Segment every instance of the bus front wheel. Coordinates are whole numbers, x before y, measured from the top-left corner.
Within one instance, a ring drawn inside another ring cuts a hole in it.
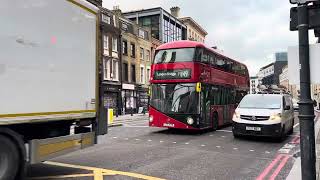
[[[19,152],[17,147],[15,143],[10,139],[5,136],[1,135],[0,136],[0,142],[1,146],[0,151],[0,179],[3,180],[11,180],[16,178],[18,172],[20,159],[19,158]]]

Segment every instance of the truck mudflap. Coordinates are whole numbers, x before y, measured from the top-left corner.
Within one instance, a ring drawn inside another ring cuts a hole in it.
[[[89,147],[94,145],[94,134],[95,133],[91,132],[90,133],[78,134],[74,135],[64,136],[54,138],[42,139],[38,139],[29,141],[29,162],[30,164],[34,164],[42,162],[71,152]]]

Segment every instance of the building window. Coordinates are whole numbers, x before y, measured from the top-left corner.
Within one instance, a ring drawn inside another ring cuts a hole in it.
[[[108,57],[109,53],[109,37],[107,35],[103,35],[103,43],[104,51],[104,55],[107,55]]]
[[[123,63],[123,80],[126,82],[128,82],[129,78],[128,76],[129,74],[128,69],[129,71],[128,66],[128,64],[127,63]]]
[[[149,61],[150,61],[150,55],[151,57],[150,50],[146,50],[146,60]]]
[[[118,81],[119,79],[119,74],[118,76],[119,72],[119,62],[117,60],[113,60],[112,73],[112,77],[111,77],[113,81]]]
[[[123,55],[128,55],[128,45],[127,41],[123,41],[122,50]]]
[[[111,24],[111,17],[107,15],[103,14],[102,15],[102,21],[108,24]]]
[[[143,60],[145,59],[144,54],[144,50],[141,46],[140,49],[140,59]]]
[[[138,34],[140,38],[141,36],[141,38],[145,39],[145,31],[144,31],[140,29],[139,28],[139,33]]]
[[[131,57],[135,58],[136,55],[135,44],[131,43],[130,45],[131,49],[130,47],[131,51]]]
[[[104,61],[104,80],[119,81],[119,64],[118,60],[109,58],[105,58]]]
[[[117,41],[118,43],[118,39],[113,37],[112,40],[112,51],[114,52],[118,52],[117,43],[118,45]]]
[[[104,80],[111,80],[110,74],[112,73],[110,73],[111,67],[111,60],[107,58],[104,58],[104,65],[103,63],[104,71]]]
[[[136,70],[135,65],[131,65],[131,82],[136,82]]]
[[[147,84],[150,80],[150,68],[147,68],[147,75],[146,73],[147,77]]]
[[[143,85],[145,83],[144,74],[144,67],[140,67],[140,81]]]

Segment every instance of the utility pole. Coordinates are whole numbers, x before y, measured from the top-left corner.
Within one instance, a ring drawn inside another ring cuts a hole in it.
[[[309,35],[308,33],[309,29],[314,29],[320,25],[313,22],[319,22],[314,20],[314,16],[312,20],[309,12],[312,6],[314,11],[319,11],[315,7],[317,0],[290,0],[290,3],[294,4],[298,4],[298,8],[291,8],[291,14],[290,31],[298,30],[299,36],[299,52],[300,74],[300,102],[298,102],[299,106],[300,133],[301,141],[300,140],[301,158],[301,164],[302,180],[316,180],[316,159],[315,144],[314,121],[315,116],[314,111],[313,102],[311,98],[310,67],[309,42]],[[315,4],[311,6],[307,5],[312,2]]]
[[[308,32],[309,28],[308,4],[300,4],[298,7],[298,21],[299,43],[299,61],[301,66],[300,69],[300,89],[301,93],[299,105],[300,134],[301,138],[300,144],[301,152],[301,160],[302,180],[316,180],[316,160],[315,145],[314,122],[314,115],[313,102],[311,98],[310,79],[309,49],[309,36]]]

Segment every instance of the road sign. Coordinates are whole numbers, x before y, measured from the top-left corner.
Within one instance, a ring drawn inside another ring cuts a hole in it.
[[[320,23],[319,18],[320,20],[320,6],[308,6],[309,22],[309,29],[313,29],[320,28]],[[292,7],[290,11],[290,29],[291,31],[295,31],[298,30],[298,18],[297,7]]]
[[[288,72],[289,80],[290,84],[296,85],[300,84],[300,66],[301,68],[299,61],[299,48],[300,47],[297,46],[293,47],[289,47],[288,50]],[[320,60],[319,62],[320,56],[320,44],[314,44],[310,45],[310,73],[311,83],[314,84],[320,84]]]

